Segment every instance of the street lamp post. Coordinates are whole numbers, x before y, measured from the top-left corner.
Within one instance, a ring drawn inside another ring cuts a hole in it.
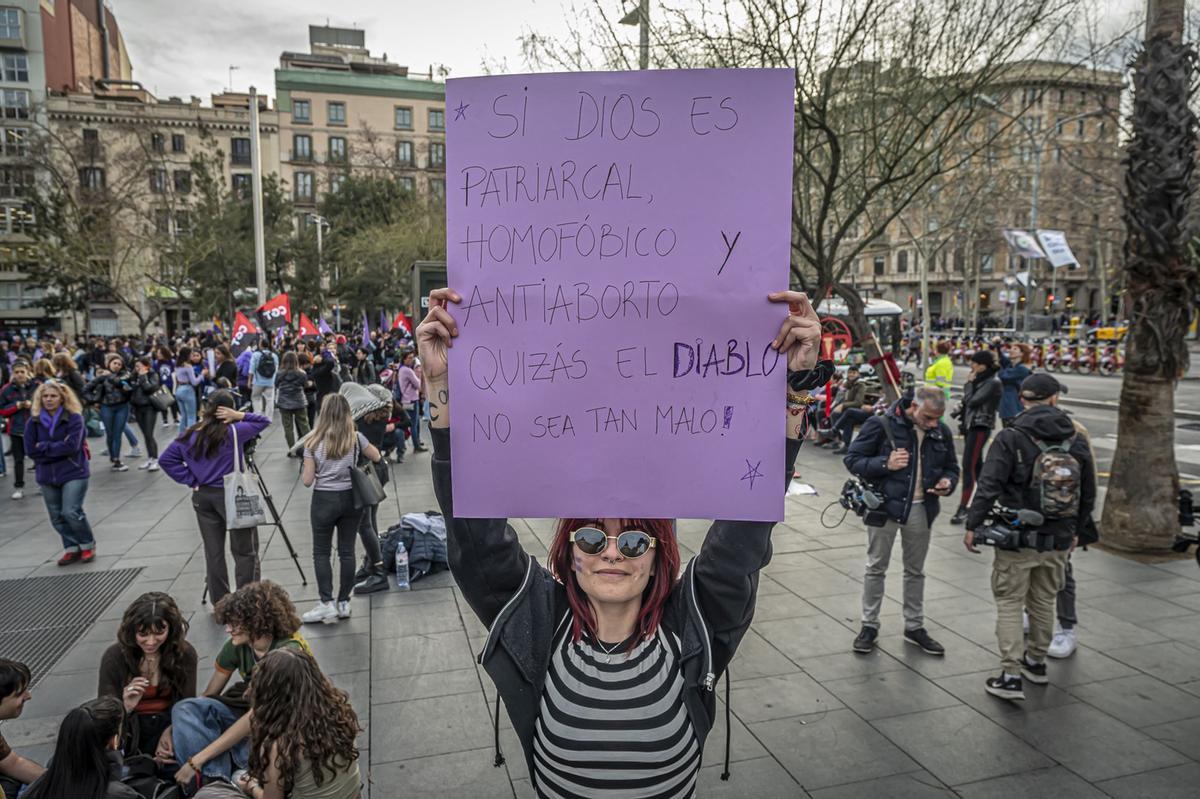
[[[620,20],[618,24],[631,25],[639,25],[639,70],[645,70],[649,69],[649,0],[639,0],[637,7],[628,13]]]
[[[316,225],[317,247],[317,263],[318,273],[321,277],[322,281],[328,283],[325,279],[322,262],[323,250],[323,230],[330,225],[325,217],[315,213],[309,213],[308,217],[312,223]],[[334,305],[335,317],[335,328],[340,330],[340,302]],[[338,276],[335,274],[334,282],[338,282]],[[337,268],[335,264],[335,272]]]

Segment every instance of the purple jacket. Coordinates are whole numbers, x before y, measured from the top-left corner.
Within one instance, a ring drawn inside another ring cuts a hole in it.
[[[61,485],[74,480],[87,479],[90,473],[87,455],[84,450],[86,428],[81,414],[73,414],[64,410],[52,433],[39,418],[31,417],[25,427],[25,451],[34,460],[36,468],[36,480],[39,485]]]
[[[212,458],[203,458],[192,453],[190,444],[194,434],[172,441],[160,455],[159,464],[163,471],[176,482],[194,488],[202,486],[223,487],[223,476],[234,471],[233,434],[228,432],[224,443]],[[233,424],[237,431],[239,447],[244,450],[245,442],[256,436],[269,426],[270,420],[262,415],[247,413],[244,419]]]
[[[235,362],[238,368],[238,386],[249,385],[251,376],[250,368],[255,349],[248,347],[238,355]]]

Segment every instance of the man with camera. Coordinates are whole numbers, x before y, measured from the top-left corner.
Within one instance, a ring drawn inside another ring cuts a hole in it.
[[[847,469],[864,483],[865,506],[861,514],[867,526],[868,548],[863,591],[863,627],[852,645],[855,652],[866,654],[874,649],[880,626],[879,615],[883,599],[886,573],[897,532],[901,535],[904,575],[903,594],[904,640],[931,655],[944,656],[944,647],[930,637],[923,625],[924,564],[930,541],[930,528],[939,510],[939,497],[953,493],[959,474],[952,433],[941,420],[945,410],[945,394],[938,388],[924,385],[912,395],[902,396],[884,415],[868,418],[843,459]]]
[[[1023,380],[1019,394],[1025,410],[996,437],[988,453],[968,512],[964,542],[968,552],[979,553],[976,544],[985,543],[996,547],[991,585],[997,606],[996,630],[1003,672],[986,680],[985,689],[993,695],[1010,700],[1024,700],[1023,678],[1040,685],[1048,682],[1045,660],[1052,636],[1057,595],[1064,582],[1067,560],[1076,543],[1078,531],[1090,516],[1095,500],[1094,462],[1087,441],[1078,433],[1069,416],[1056,406],[1061,387],[1054,377],[1039,372]],[[1023,608],[1029,612],[1029,636],[1027,648],[1023,631]],[[990,524],[986,523],[1006,514],[1011,518]],[[994,508],[1003,505],[1004,514]]]

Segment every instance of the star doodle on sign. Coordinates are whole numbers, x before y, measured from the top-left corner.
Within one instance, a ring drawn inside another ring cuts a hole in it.
[[[465,114],[466,110],[470,105],[460,101],[460,104],[455,109],[455,120],[465,119]]]
[[[756,478],[764,477],[760,470],[761,460],[752,465],[749,460],[746,460],[747,472],[740,480],[750,480],[750,489],[753,490],[754,482]]]

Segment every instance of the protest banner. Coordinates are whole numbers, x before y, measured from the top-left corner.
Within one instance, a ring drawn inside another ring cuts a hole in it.
[[[789,284],[794,76],[790,70],[658,70],[451,79],[447,83],[447,282],[464,297],[452,310],[461,331],[450,353],[455,514],[461,516],[680,517],[782,520],[786,359],[769,347],[788,310],[766,299]]]
[[[1066,240],[1065,232],[1059,230],[1038,229],[1037,238],[1051,265],[1056,269],[1063,266],[1077,266],[1077,260]]]
[[[1044,258],[1045,256],[1034,237],[1028,231],[1017,229],[1004,229],[1002,233],[1013,254],[1026,258]]]
[[[238,311],[235,316],[230,344],[235,356],[240,354],[248,347],[252,346],[257,342],[258,334],[258,329],[252,321],[242,312]]]
[[[299,324],[298,335],[302,338],[315,338],[319,336],[320,332],[317,326],[302,311],[299,315]]]
[[[274,331],[290,323],[291,319],[290,301],[287,293],[282,293],[272,298],[255,310],[263,330],[270,332]]]

